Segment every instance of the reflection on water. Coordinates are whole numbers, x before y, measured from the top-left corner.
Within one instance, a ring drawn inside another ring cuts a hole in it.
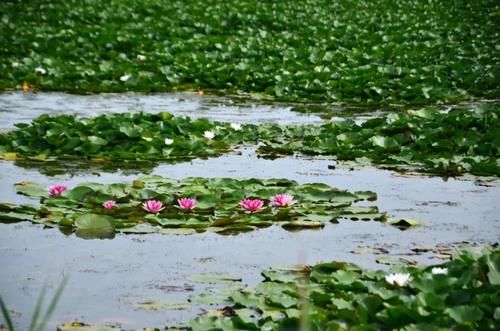
[[[80,116],[96,116],[104,113],[143,112],[169,112],[176,115],[197,118],[204,117],[213,120],[242,123],[254,123],[271,122],[283,124],[302,123],[322,123],[321,118],[316,115],[302,114],[290,111],[291,106],[277,103],[266,105],[258,104],[254,102],[225,97],[209,96],[202,96],[192,93],[182,93],[154,94],[150,95],[129,93],[124,94],[73,95],[62,93],[34,93],[11,92],[7,93],[0,93],[0,115],[2,119],[0,126],[0,130],[9,130],[13,128],[15,123],[21,122],[28,123],[33,119],[43,114],[59,115],[64,114],[74,114]]]

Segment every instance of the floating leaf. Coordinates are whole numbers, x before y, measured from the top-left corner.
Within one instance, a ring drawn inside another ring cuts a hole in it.
[[[88,214],[79,216],[76,220],[74,224],[77,229],[75,234],[80,237],[85,239],[102,238],[112,238],[114,235],[114,219],[110,216],[94,214]]]
[[[237,282],[241,281],[241,278],[239,277],[228,274],[220,273],[205,273],[201,274],[187,275],[186,279],[193,282],[204,283],[215,284],[222,283],[226,283]]]
[[[136,309],[149,310],[182,310],[187,309],[191,306],[188,304],[176,302],[162,301],[145,301],[135,305]]]

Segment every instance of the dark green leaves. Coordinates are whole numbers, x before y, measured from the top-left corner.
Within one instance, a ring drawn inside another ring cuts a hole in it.
[[[410,6],[406,0],[352,1],[260,1],[254,0],[228,1],[150,1],[114,0],[104,2],[67,0],[63,2],[37,2],[1,1],[2,27],[0,35],[0,89],[12,89],[26,82],[39,89],[78,92],[148,92],[204,89],[230,92],[270,99],[360,103],[409,104],[451,103],[476,97],[494,99],[500,96],[498,86],[500,72],[497,39],[498,2],[489,0],[461,2],[452,6],[445,2],[412,1]],[[131,137],[140,137],[140,132],[128,125],[123,131]],[[30,22],[30,28],[19,29],[26,22]],[[62,143],[55,134],[54,142]],[[100,145],[92,143],[92,150]]]
[[[253,325],[253,329],[264,329],[283,330],[286,326],[294,330],[299,329],[299,323],[307,323],[309,330],[323,330],[322,326],[326,325],[335,330],[378,330],[385,329],[418,330],[446,330],[450,329],[465,330],[494,330],[498,325],[498,286],[483,277],[491,269],[489,261],[498,260],[500,253],[498,249],[487,251],[481,257],[461,253],[453,261],[439,266],[447,270],[447,274],[434,274],[431,270],[436,267],[413,267],[403,272],[411,275],[409,283],[400,287],[389,285],[385,278],[387,272],[364,270],[352,264],[340,262],[325,263],[310,267],[276,268],[262,272],[266,280],[256,286],[232,293],[229,297],[234,306],[218,310],[219,314],[211,317],[201,316],[189,324],[206,329],[216,329],[224,323],[224,330],[238,329],[242,320]],[[467,278],[461,279],[464,273],[470,274]]]
[[[120,114],[104,115],[92,118],[79,118],[67,115],[52,117],[43,115],[33,121],[31,125],[0,135],[0,156],[7,160],[17,160],[23,157],[38,161],[69,160],[91,160],[102,165],[111,160],[130,161],[180,161],[193,158],[216,156],[228,151],[239,145],[259,142],[258,154],[271,157],[299,153],[311,155],[333,155],[339,160],[363,160],[390,168],[403,169],[410,168],[447,176],[457,176],[467,172],[478,175],[500,175],[500,165],[497,160],[500,150],[500,104],[493,104],[473,109],[455,109],[447,113],[429,109],[390,114],[385,117],[371,119],[359,124],[349,120],[328,123],[320,126],[312,125],[298,125],[280,126],[275,124],[243,125],[241,130],[234,130],[229,123],[211,122],[205,119],[192,120],[185,117],[174,117],[167,113],[151,114]],[[324,188],[305,186],[300,195],[318,200],[330,200],[336,193]],[[205,131],[215,134],[213,139],[206,139]],[[210,198],[202,202],[206,208],[210,207]],[[67,143],[71,144],[70,148],[61,147]]]

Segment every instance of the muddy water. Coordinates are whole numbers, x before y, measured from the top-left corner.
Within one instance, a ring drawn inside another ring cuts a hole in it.
[[[67,236],[55,229],[46,229],[28,223],[0,224],[0,294],[14,312],[15,321],[21,329],[26,329],[38,295],[44,283],[48,285],[50,294],[65,275],[69,275],[69,281],[52,322],[79,320],[94,323],[119,324],[126,328],[172,325],[194,317],[209,306],[194,304],[189,309],[177,311],[142,311],[134,308],[135,304],[148,300],[158,300],[186,302],[190,294],[208,291],[210,286],[188,282],[184,277],[196,273],[221,271],[242,277],[242,283],[252,285],[261,280],[260,271],[268,266],[285,263],[315,263],[320,261],[341,260],[353,262],[369,268],[387,268],[374,262],[378,256],[350,254],[351,250],[359,246],[384,247],[394,256],[403,256],[425,264],[440,263],[430,255],[407,256],[415,246],[451,245],[458,242],[491,243],[498,239],[500,232],[500,186],[497,180],[483,187],[472,181],[421,177],[403,177],[392,172],[373,168],[350,169],[343,167],[328,169],[332,161],[318,158],[308,159],[291,157],[274,160],[259,159],[249,147],[222,157],[154,167],[151,173],[180,179],[188,176],[286,178],[302,182],[321,182],[340,188],[352,190],[372,190],[378,193],[377,206],[391,216],[415,218],[424,222],[425,226],[405,231],[380,223],[344,221],[326,226],[323,230],[291,232],[275,227],[235,236],[225,236],[209,233],[185,236],[145,235],[119,235],[112,240],[83,240],[71,235]],[[114,111],[135,110],[134,102],[123,103],[121,98],[139,100],[144,111],[167,111],[231,121],[310,121],[318,118],[290,113],[288,109],[276,109],[271,106],[247,108],[249,105],[211,108],[198,101],[177,95],[165,96],[166,100],[150,101],[150,96],[76,97],[61,94],[29,96],[43,99],[43,107],[37,101],[29,102],[20,94],[0,95],[2,128],[11,129],[11,123],[36,117],[40,113],[86,113],[86,105],[95,114],[110,108]],[[86,181],[113,182],[129,182],[138,176],[125,171],[110,173],[89,170],[71,175],[45,176],[36,168],[23,168],[6,161],[0,161],[0,196],[2,201],[29,202],[26,198],[15,195],[13,184],[23,180],[37,181],[46,185],[57,182],[72,185]],[[148,105],[162,103],[161,109],[152,109]]]

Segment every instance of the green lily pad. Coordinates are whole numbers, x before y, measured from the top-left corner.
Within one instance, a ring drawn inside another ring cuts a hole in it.
[[[216,284],[223,283],[240,282],[242,278],[228,274],[220,273],[202,273],[204,274],[200,274],[188,275],[186,278],[188,281],[201,283]]]
[[[76,235],[82,238],[88,239],[99,238],[113,238],[115,230],[114,223],[114,219],[110,216],[94,214],[86,214],[80,216],[76,219],[74,224],[76,228]]]

